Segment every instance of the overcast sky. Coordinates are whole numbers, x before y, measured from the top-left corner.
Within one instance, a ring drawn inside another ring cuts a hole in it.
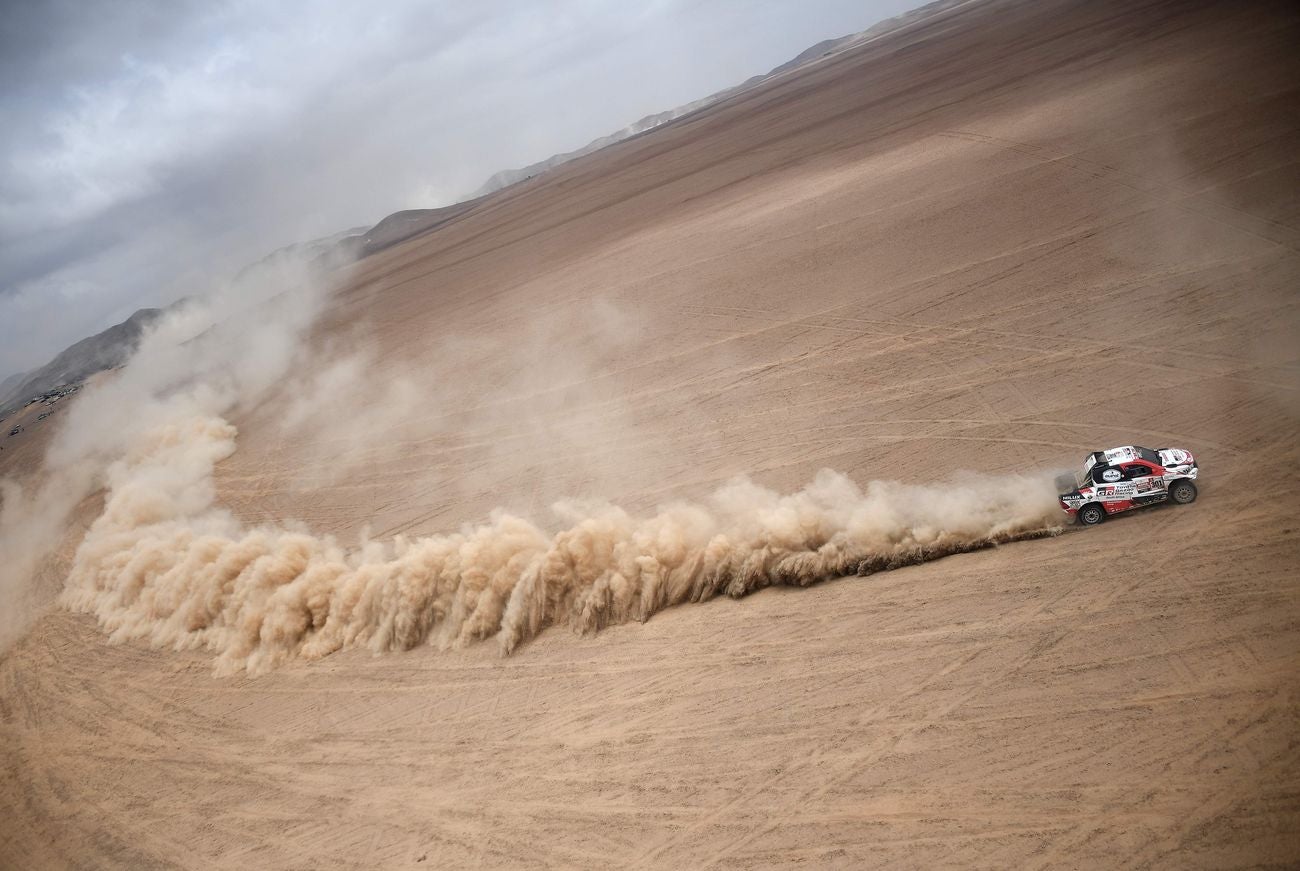
[[[851,33],[919,4],[922,0],[606,0],[390,2],[258,2],[254,0],[35,0],[6,6],[0,30],[0,376],[41,365],[69,343],[124,319],[135,310],[198,292],[278,247],[374,222],[398,209],[443,205],[461,199],[497,170],[518,167],[585,144],[650,113],[680,105],[767,71],[820,40]]]

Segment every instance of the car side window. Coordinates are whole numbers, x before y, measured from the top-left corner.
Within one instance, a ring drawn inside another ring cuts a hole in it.
[[[1125,478],[1129,480],[1151,476],[1151,472],[1146,466],[1134,464],[1125,468]]]

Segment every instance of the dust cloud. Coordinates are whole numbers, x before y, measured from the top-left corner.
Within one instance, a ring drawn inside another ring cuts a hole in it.
[[[314,342],[312,361],[286,378],[283,387],[251,426],[270,432],[291,461],[276,467],[279,480],[299,493],[321,492],[354,479],[353,472],[399,468],[410,489],[436,488],[446,502],[475,502],[472,518],[499,506],[531,516],[540,515],[557,498],[602,496],[637,488],[621,476],[625,470],[655,465],[638,436],[641,430],[637,407],[629,399],[620,372],[645,360],[652,316],[627,303],[595,298],[564,304],[487,328],[442,327],[435,341],[398,341],[362,316],[342,330],[332,329],[328,343]],[[411,460],[412,446],[431,444],[461,452],[458,468],[422,467]],[[719,449],[707,418],[682,407],[683,425],[692,427],[698,448]],[[495,494],[496,502],[482,503],[483,494]]]
[[[216,673],[262,672],[290,658],[315,659],[349,647],[391,652],[429,643],[444,649],[493,638],[507,654],[548,627],[563,625],[585,634],[615,623],[644,620],[664,608],[725,594],[736,598],[771,585],[805,586],[844,575],[867,574],[1017,539],[1054,534],[1059,514],[1050,477],[968,477],[930,488],[875,481],[862,490],[844,476],[825,470],[796,494],[781,495],[740,478],[698,504],[679,502],[640,519],[613,505],[589,502],[555,505],[562,529],[551,534],[529,520],[502,512],[456,533],[344,546],[333,538],[288,525],[245,526],[215,504],[214,466],[236,450],[236,430],[220,417],[195,413],[158,427],[108,470],[106,506],[80,546],[61,601],[69,608],[94,613],[113,640],[142,640],[159,647],[207,649],[216,652]]]
[[[664,608],[723,595],[739,597],[771,585],[804,586],[847,575],[863,575],[1009,541],[1056,533],[1060,517],[1051,475],[965,476],[929,487],[874,480],[864,488],[827,469],[795,493],[781,494],[739,478],[696,503],[676,502],[639,515],[591,498],[557,503],[545,523],[500,508],[481,522],[447,534],[345,543],[288,521],[249,526],[219,504],[214,473],[218,463],[235,453],[237,432],[229,420],[264,403],[285,401],[279,427],[303,452],[314,449],[344,467],[369,455],[348,456],[347,444],[362,441],[345,411],[361,401],[367,427],[392,432],[414,408],[443,428],[437,409],[464,405],[456,391],[390,365],[383,388],[376,387],[374,350],[326,347],[309,354],[306,338],[331,285],[316,274],[281,263],[252,286],[172,314],[148,337],[127,367],[79,398],[46,458],[48,473],[39,492],[24,494],[7,485],[0,535],[5,555],[6,601],[60,547],[67,566],[58,600],[64,607],[94,614],[114,641],[139,640],[158,647],[212,650],[217,674],[263,672],[291,659],[315,659],[349,647],[392,652],[426,644],[447,648],[493,639],[507,655],[552,625],[587,634],[612,624],[645,620]],[[573,386],[608,368],[602,360],[533,366],[490,345],[476,352],[498,364],[492,383],[542,403],[564,403]],[[74,508],[98,493],[104,504],[78,545],[66,530]],[[615,384],[587,412],[606,427],[619,425]],[[479,418],[510,413],[498,390],[472,412]],[[619,319],[597,307],[592,335],[618,333]],[[564,461],[580,460],[582,434],[569,433]],[[540,383],[511,379],[512,359],[527,379],[554,376]],[[6,629],[11,640],[25,625],[15,618]],[[535,441],[553,444],[548,430]],[[610,443],[604,430],[591,441]],[[40,609],[33,600],[24,619]]]
[[[74,533],[73,518],[84,501],[92,499],[106,484],[106,473],[116,461],[135,456],[146,436],[194,414],[223,414],[259,402],[301,359],[306,336],[330,287],[344,276],[338,265],[283,256],[263,262],[212,293],[172,309],[147,332],[127,365],[89,383],[62,417],[46,454],[38,485],[24,488],[12,480],[0,479],[0,639],[0,651],[7,649],[58,594],[64,568],[59,553],[70,548],[67,538]]]

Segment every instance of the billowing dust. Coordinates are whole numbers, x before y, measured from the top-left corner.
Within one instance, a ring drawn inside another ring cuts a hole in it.
[[[263,671],[290,657],[317,658],[341,649],[404,650],[427,642],[445,648],[494,637],[505,654],[554,624],[589,633],[611,624],[646,619],[663,608],[725,594],[736,598],[770,585],[804,586],[844,575],[862,575],[998,543],[1053,533],[1058,510],[1049,477],[968,478],[929,488],[873,481],[863,490],[843,476],[825,470],[799,492],[782,496],[742,479],[722,487],[704,504],[674,504],[639,519],[610,504],[566,504],[555,506],[564,528],[551,534],[528,520],[502,513],[457,533],[368,543],[351,550],[330,538],[287,526],[245,527],[214,504],[213,465],[235,451],[235,429],[217,416],[196,415],[156,429],[109,471],[106,507],[81,544],[62,601],[69,607],[94,613],[115,640],[138,639],[160,646],[216,650],[218,672]]]

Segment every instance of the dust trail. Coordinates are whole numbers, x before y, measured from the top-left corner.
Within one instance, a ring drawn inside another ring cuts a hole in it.
[[[62,600],[64,606],[94,613],[114,640],[139,639],[158,646],[215,650],[217,673],[261,672],[293,656],[314,659],[344,648],[363,647],[378,652],[407,649],[426,642],[445,648],[494,637],[505,654],[552,625],[589,633],[611,624],[646,619],[663,608],[724,594],[735,598],[770,585],[805,586],[842,575],[865,574],[1059,530],[1059,514],[1050,476],[967,477],[931,488],[873,481],[863,490],[841,475],[825,470],[799,492],[782,496],[741,478],[700,504],[675,503],[641,519],[607,503],[568,503],[555,506],[563,528],[552,535],[528,520],[502,513],[456,533],[369,543],[353,549],[295,526],[244,526],[214,502],[213,466],[235,450],[235,428],[196,404],[150,432],[108,469],[106,505],[79,548]]]

